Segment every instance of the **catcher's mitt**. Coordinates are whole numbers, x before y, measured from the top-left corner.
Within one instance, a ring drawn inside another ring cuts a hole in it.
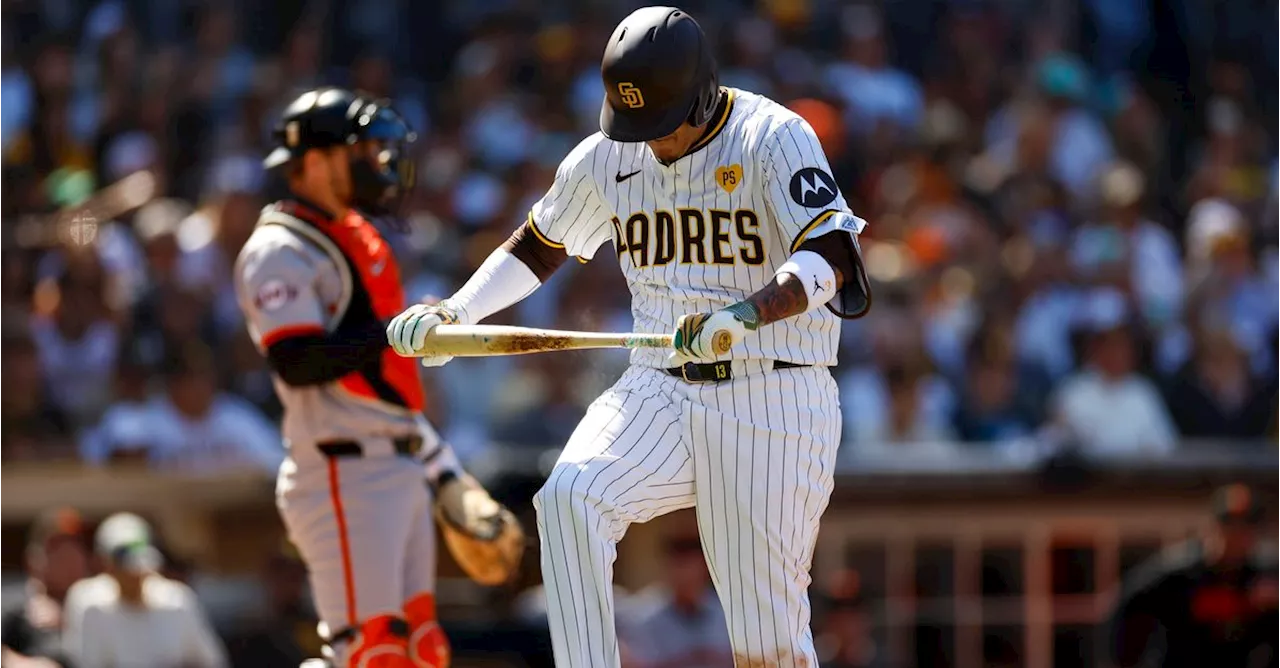
[[[507,583],[516,576],[525,548],[525,536],[520,524],[509,510],[494,500],[484,488],[472,477],[464,473],[459,475],[445,474],[437,489],[435,509],[445,543],[463,571],[477,583],[488,586],[495,586]]]

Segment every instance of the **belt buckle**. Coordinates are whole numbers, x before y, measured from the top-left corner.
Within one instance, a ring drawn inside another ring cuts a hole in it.
[[[708,382],[707,380],[702,378],[697,362],[687,362],[681,366],[681,375],[684,381],[692,384],[696,384]]]
[[[688,362],[681,366],[681,375],[686,382],[694,384],[723,382],[732,379],[731,362],[726,360],[701,365],[694,362]],[[713,376],[709,378],[702,375],[702,371],[704,366],[710,369]]]

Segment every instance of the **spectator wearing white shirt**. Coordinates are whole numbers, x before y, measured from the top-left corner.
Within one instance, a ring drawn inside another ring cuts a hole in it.
[[[1166,228],[1142,215],[1146,181],[1140,171],[1129,163],[1121,161],[1110,166],[1099,181],[1099,194],[1102,206],[1102,216],[1098,222],[1084,225],[1076,231],[1071,250],[1073,269],[1089,282],[1115,285],[1131,293],[1144,322],[1157,329],[1174,324],[1181,315],[1184,295],[1184,275],[1178,242]]]
[[[98,529],[95,540],[96,550],[105,563],[105,573],[80,581],[71,587],[66,599],[64,640],[68,654],[79,668],[156,668],[160,667],[221,668],[228,665],[223,647],[205,617],[192,590],[182,583],[167,579],[156,572],[162,560],[152,541],[150,527],[136,515],[121,513],[107,518]]]
[[[1135,345],[1129,329],[1128,307],[1119,291],[1107,290],[1093,295],[1086,307],[1086,321],[1089,332],[1084,369],[1065,380],[1053,402],[1056,421],[1064,427],[1086,452],[1096,454],[1165,453],[1173,449],[1178,435],[1161,395],[1153,383],[1136,372]]]
[[[1277,299],[1277,283],[1262,272],[1250,238],[1252,234],[1245,218],[1235,206],[1224,200],[1211,199],[1198,202],[1189,213],[1187,232],[1188,265],[1192,284],[1188,310],[1197,316],[1194,325],[1228,329],[1249,356],[1253,372],[1261,375],[1274,364],[1276,352],[1271,341],[1280,318],[1280,303]]]
[[[284,457],[283,445],[278,431],[257,408],[244,399],[218,391],[212,353],[204,346],[191,344],[166,366],[166,386],[164,394],[152,398],[143,405],[124,405],[112,407],[100,425],[81,444],[82,457],[91,464],[105,463],[120,449],[143,449],[151,463],[160,468],[195,473],[215,473],[231,470],[255,470],[274,475]]]

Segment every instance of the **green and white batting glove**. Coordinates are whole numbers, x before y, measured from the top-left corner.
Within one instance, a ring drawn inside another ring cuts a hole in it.
[[[446,299],[432,305],[424,304],[415,304],[393,318],[387,327],[386,331],[389,344],[397,354],[407,357],[420,357],[422,365],[426,367],[436,367],[441,366],[451,360],[453,356],[423,356],[419,354],[430,332],[439,324],[461,324],[465,312]]]
[[[759,327],[759,313],[755,306],[747,302],[740,302],[716,312],[684,315],[678,320],[673,339],[673,345],[677,355],[695,361],[713,361],[727,355],[732,346],[741,340],[747,332],[754,331]]]

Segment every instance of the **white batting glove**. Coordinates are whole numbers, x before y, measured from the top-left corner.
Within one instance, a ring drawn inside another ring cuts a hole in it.
[[[427,335],[439,324],[457,324],[461,321],[460,310],[447,299],[433,305],[415,304],[393,318],[386,329],[389,344],[397,354],[407,357],[420,357],[422,365],[426,367],[436,367],[441,366],[451,360],[453,356],[421,356],[416,353],[423,348]]]
[[[690,314],[682,316],[678,321],[673,340],[676,356],[695,361],[713,361],[727,354],[732,346],[743,339],[746,333],[758,329],[759,318],[754,306],[744,301],[722,310],[711,313]]]

